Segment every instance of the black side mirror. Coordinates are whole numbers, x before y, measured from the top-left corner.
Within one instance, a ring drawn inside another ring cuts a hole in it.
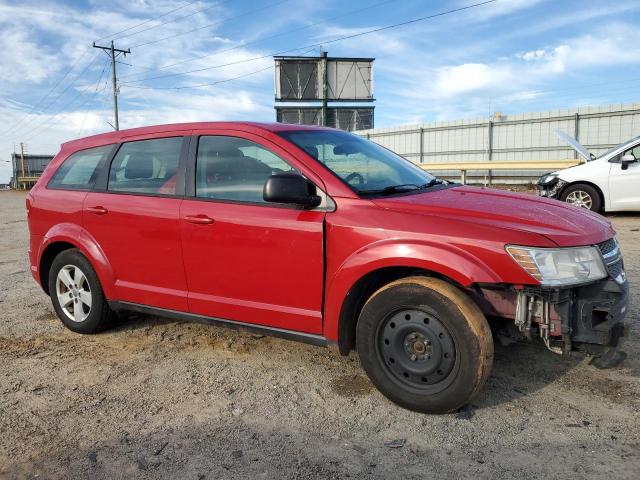
[[[622,156],[621,161],[621,169],[624,170],[628,169],[629,164],[636,162],[637,160],[633,155],[629,154]]]
[[[263,190],[263,199],[267,202],[281,203],[298,205],[307,208],[314,208],[320,205],[322,199],[317,194],[315,185],[310,182],[298,173],[290,172],[274,174],[267,178]]]

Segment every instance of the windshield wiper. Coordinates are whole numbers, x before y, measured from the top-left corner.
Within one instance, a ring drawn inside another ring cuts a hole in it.
[[[390,194],[408,191],[418,190],[423,187],[413,184],[400,184],[386,187],[381,189],[363,190],[358,191],[359,194]]]
[[[433,178],[427,183],[421,186],[420,189],[425,189],[439,184],[443,184],[445,182],[441,179],[437,178]]]
[[[404,192],[420,190],[427,189],[432,187],[436,185],[444,183],[444,181],[437,178],[433,178],[428,182],[422,185],[410,184],[402,184],[389,186],[382,189],[368,190],[359,190],[358,193],[360,194],[375,195],[385,195]]]

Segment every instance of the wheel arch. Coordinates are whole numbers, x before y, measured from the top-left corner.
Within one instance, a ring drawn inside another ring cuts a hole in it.
[[[66,241],[55,241],[46,246],[41,255],[38,267],[40,284],[43,289],[48,295],[50,294],[49,290],[48,281],[49,273],[54,259],[61,253],[67,250],[77,248],[77,246]]]
[[[376,269],[369,272],[358,279],[349,290],[341,306],[338,323],[337,344],[340,354],[346,355],[355,348],[357,323],[361,311],[368,299],[376,292],[385,286],[403,278],[420,276],[424,277],[437,278],[459,288],[464,289],[463,285],[452,279],[436,271],[407,266],[391,266]]]
[[[333,270],[333,275],[327,278],[327,284],[325,292],[323,334],[328,341],[338,345],[341,354],[347,354],[352,347],[354,336],[353,332],[363,301],[362,297],[372,293],[386,282],[390,282],[414,274],[440,278],[462,289],[467,288],[476,283],[503,283],[503,278],[481,259],[465,250],[452,244],[433,241],[416,241],[404,239],[386,239],[366,246],[354,252],[343,261],[341,265]],[[369,284],[376,285],[376,289],[372,290]]]
[[[561,199],[567,189],[573,186],[580,185],[587,185],[595,189],[598,194],[600,198],[601,203],[600,207],[601,210],[605,210],[605,208],[607,201],[601,188],[596,184],[590,181],[586,180],[577,180],[568,183],[564,185],[558,194],[558,198]]]
[[[69,249],[76,248],[87,258],[97,275],[107,299],[115,299],[115,276],[112,268],[102,250],[93,237],[80,226],[72,224],[58,224],[45,235],[45,239],[40,248],[38,256],[38,269],[39,281],[44,291],[49,295],[48,278],[53,259],[62,252]]]

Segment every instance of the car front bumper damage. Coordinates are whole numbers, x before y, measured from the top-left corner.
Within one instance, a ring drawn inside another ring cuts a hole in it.
[[[551,180],[545,181],[546,176],[541,178],[539,182],[536,185],[537,194],[543,197],[555,199],[559,199],[563,188],[568,182],[562,180],[557,177],[551,177]]]
[[[476,298],[487,316],[513,320],[497,336],[502,340],[512,341],[523,337],[527,338],[540,337],[548,349],[559,354],[581,351],[594,357],[593,364],[602,368],[614,366],[624,359],[625,355],[619,349],[619,342],[626,332],[623,322],[628,309],[629,287],[625,274],[623,260],[616,240],[612,239],[598,245],[601,251],[609,274],[607,278],[584,285],[561,287],[523,286],[510,286],[499,288],[482,288]]]
[[[624,326],[622,322],[627,312],[629,291],[628,281],[620,283],[610,278],[580,287],[550,289],[526,287],[517,292],[515,324],[526,336],[530,337],[530,328],[536,327],[546,346],[555,353],[567,353],[574,350],[579,350],[594,356],[601,356],[606,350],[619,347],[619,340],[624,334]]]

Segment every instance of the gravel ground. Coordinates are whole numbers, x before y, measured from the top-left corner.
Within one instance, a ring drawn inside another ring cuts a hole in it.
[[[431,476],[465,478],[640,478],[640,370],[638,312],[640,300],[633,294],[628,318],[632,329],[624,344],[629,357],[619,368],[602,371],[589,366],[586,358],[556,356],[537,344],[522,344],[497,348],[493,371],[486,387],[468,410],[454,415],[431,416],[409,412],[390,403],[375,390],[361,370],[355,353],[343,358],[331,350],[209,326],[138,316],[129,319],[113,330],[94,336],[82,336],[66,330],[55,316],[48,298],[30,277],[26,256],[28,239],[23,193],[1,192],[0,197],[0,306],[3,312],[0,329],[0,478],[172,478],[197,479],[244,478],[423,478]],[[640,215],[612,215],[625,253],[628,276],[633,286],[640,284]]]

